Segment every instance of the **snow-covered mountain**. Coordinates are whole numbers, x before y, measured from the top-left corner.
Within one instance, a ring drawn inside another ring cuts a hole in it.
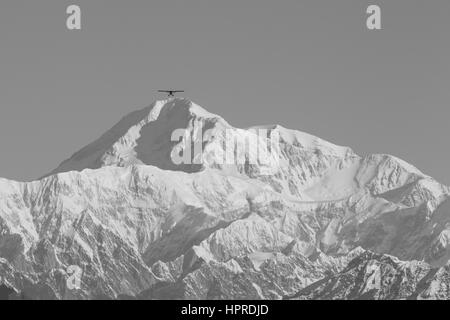
[[[368,251],[362,253],[349,263],[347,267],[337,274],[329,276],[308,286],[289,298],[302,300],[307,299],[385,299],[389,300],[398,299],[439,299],[446,300],[450,299],[449,288],[450,265],[434,268],[422,261],[402,261],[392,256],[377,254]]]
[[[234,128],[222,118],[187,100],[175,98],[156,102],[149,107],[129,114],[97,140],[77,152],[46,176],[37,181],[26,183],[0,179],[0,284],[28,298],[82,299],[135,297],[140,298],[227,299],[336,298],[448,298],[442,288],[448,286],[447,265],[450,255],[450,189],[402,160],[390,155],[376,154],[361,157],[347,147],[338,146],[311,135],[276,125],[244,129]],[[232,163],[222,161],[230,139],[243,146],[249,137],[258,151],[275,134],[279,139],[276,162],[269,153],[266,159],[251,161],[251,152],[240,155],[244,161]],[[396,284],[388,294],[382,271],[382,287],[367,289],[373,267],[394,270],[394,281],[411,283],[407,290]],[[72,266],[81,268],[80,289],[67,284],[73,279]],[[172,138],[175,129],[182,129],[191,140],[188,144]],[[175,164],[174,156],[191,153],[191,163]],[[426,293],[421,282],[433,278]],[[266,130],[267,136],[255,135],[256,130]],[[422,291],[409,291],[419,285]],[[200,153],[192,152],[200,144]],[[431,277],[426,272],[441,275]]]

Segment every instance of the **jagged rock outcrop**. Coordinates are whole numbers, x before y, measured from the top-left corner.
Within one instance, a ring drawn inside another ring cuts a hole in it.
[[[287,298],[294,299],[349,299],[406,300],[419,299],[448,300],[450,296],[450,266],[435,268],[424,262],[412,261],[402,261],[392,256],[377,254],[367,251],[352,260],[344,270],[334,275],[325,278],[301,290],[294,295]]]

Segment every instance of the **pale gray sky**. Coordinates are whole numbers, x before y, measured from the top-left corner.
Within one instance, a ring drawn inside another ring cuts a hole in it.
[[[390,153],[404,159],[442,182],[450,184],[449,112],[450,90],[450,1],[446,0],[352,0],[151,0],[70,0],[1,0],[0,5],[0,176],[20,180],[30,180],[47,173],[75,151],[97,138],[130,111],[144,107],[160,96],[154,90],[171,86],[187,90],[186,96],[210,111],[221,115],[233,125],[243,127],[259,124],[278,123],[286,127],[311,133],[335,143],[349,146],[359,153]],[[369,4],[379,4],[382,11],[382,31],[370,31],[365,28],[365,10]],[[66,6],[77,3],[82,8],[82,31],[68,31],[65,26]]]

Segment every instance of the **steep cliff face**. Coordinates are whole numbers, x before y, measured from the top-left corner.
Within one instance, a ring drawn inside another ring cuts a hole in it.
[[[54,298],[61,299],[138,297],[143,298],[192,298],[196,299],[233,298],[277,299],[295,295],[310,298],[333,298],[322,284],[330,279],[352,278],[359,290],[363,283],[355,268],[371,254],[384,261],[381,254],[387,254],[406,261],[423,260],[408,263],[444,273],[435,281],[446,281],[444,269],[450,257],[449,239],[450,189],[400,159],[387,155],[358,156],[349,148],[335,145],[305,133],[286,129],[277,125],[244,129],[234,128],[223,119],[184,99],[168,99],[128,115],[96,141],[76,153],[44,178],[27,184],[0,178],[0,285],[31,298]],[[70,266],[82,269],[78,288],[68,285],[74,279]],[[336,298],[351,298],[365,296],[336,290]],[[424,294],[419,297],[440,298],[442,293]],[[375,298],[387,297],[386,293],[376,293]],[[315,284],[318,289],[303,292]],[[396,295],[402,299],[410,292]]]

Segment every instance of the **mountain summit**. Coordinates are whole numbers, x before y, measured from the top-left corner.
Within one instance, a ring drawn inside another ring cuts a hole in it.
[[[77,152],[44,178],[27,184],[0,178],[0,283],[13,295],[24,295],[31,298],[77,299],[100,298],[260,299],[303,298],[449,298],[445,280],[450,253],[450,189],[404,161],[390,155],[376,154],[361,157],[347,147],[339,146],[308,134],[278,126],[257,126],[246,129],[234,128],[222,118],[185,99],[174,98],[156,102],[144,109],[130,113],[97,140]],[[252,152],[241,154],[243,162],[223,163],[219,155],[227,154],[230,139],[241,147],[265,147],[273,135],[277,137],[277,162],[270,162],[272,156],[252,162]],[[386,293],[384,283],[389,277],[389,268],[397,281],[405,283],[404,290]],[[199,143],[201,153],[192,155],[192,162],[174,163],[174,157],[195,147]],[[74,269],[80,270],[78,287],[72,285]],[[353,280],[351,293],[342,284],[347,278]],[[189,144],[179,140],[181,136],[190,137]],[[330,283],[337,286],[335,291],[327,292]],[[176,139],[173,135],[177,129],[184,133]],[[419,280],[433,278],[433,283]],[[265,135],[255,135],[259,129]]]
[[[75,170],[80,171],[84,169],[95,169],[105,166],[125,166],[136,164],[152,165],[162,169],[183,170],[189,170],[189,168],[176,168],[171,161],[170,154],[177,143],[171,140],[171,134],[176,129],[193,130],[195,125],[201,122],[203,126],[207,128],[217,126],[222,128],[230,126],[222,118],[207,111],[191,101],[180,98],[169,98],[171,99],[156,101],[150,106],[127,115],[97,140],[78,151],[54,170],[50,174]]]

